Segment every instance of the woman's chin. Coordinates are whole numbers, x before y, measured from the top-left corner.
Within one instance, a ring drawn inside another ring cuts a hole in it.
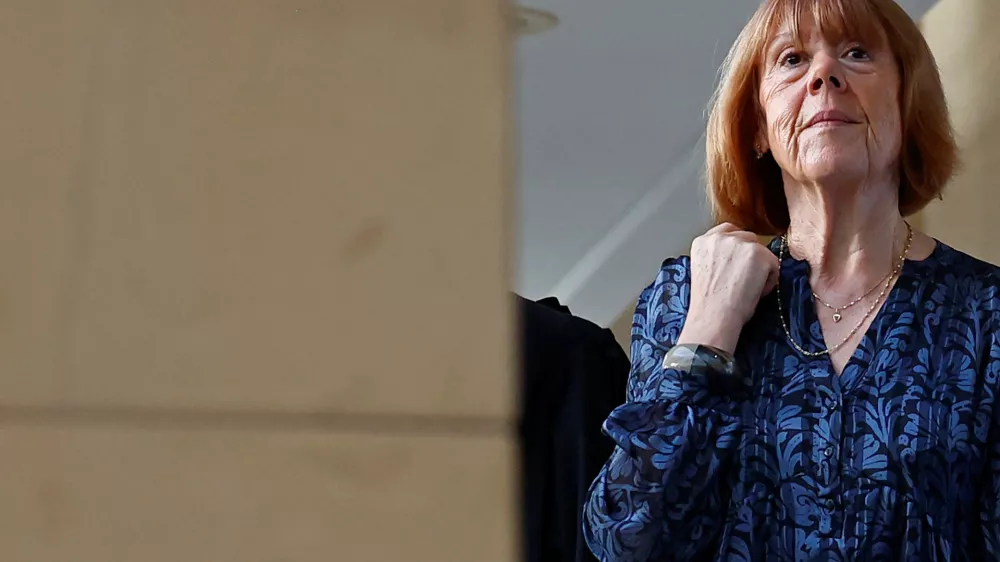
[[[842,154],[844,155],[830,155],[818,160],[804,163],[801,168],[805,179],[810,183],[821,184],[836,184],[846,182],[852,182],[865,175],[868,168],[868,162],[866,156]]]

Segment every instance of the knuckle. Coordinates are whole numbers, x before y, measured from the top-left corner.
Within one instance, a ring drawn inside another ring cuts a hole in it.
[[[757,259],[764,261],[773,256],[769,249],[759,244],[754,244],[754,254]]]

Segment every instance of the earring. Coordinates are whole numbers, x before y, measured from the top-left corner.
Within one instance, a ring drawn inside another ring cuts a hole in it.
[[[759,145],[755,145],[755,149],[756,157],[758,160],[762,158],[763,154],[763,153]]]

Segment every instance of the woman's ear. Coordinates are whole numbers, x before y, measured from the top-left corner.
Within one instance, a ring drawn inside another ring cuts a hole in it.
[[[765,154],[770,150],[767,133],[767,126],[766,117],[762,111],[759,108],[757,112],[758,122],[757,132],[755,138],[755,147],[757,150],[758,156]]]
[[[767,124],[766,117],[760,107],[757,107],[756,115],[757,119],[757,130],[754,141],[754,149],[758,159],[768,152],[770,149],[767,133]]]
[[[766,135],[758,133],[755,140],[754,145],[754,150],[757,158],[759,159],[770,150]]]

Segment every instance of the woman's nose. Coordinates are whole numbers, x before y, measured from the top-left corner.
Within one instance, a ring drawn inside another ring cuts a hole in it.
[[[811,89],[815,94],[822,90],[825,86],[837,90],[843,89],[843,80],[832,74],[828,75],[825,79],[822,75],[815,77],[811,85]]]
[[[818,60],[809,84],[810,91],[813,93],[819,93],[828,88],[837,91],[843,91],[846,87],[846,82],[838,64],[833,61]]]

